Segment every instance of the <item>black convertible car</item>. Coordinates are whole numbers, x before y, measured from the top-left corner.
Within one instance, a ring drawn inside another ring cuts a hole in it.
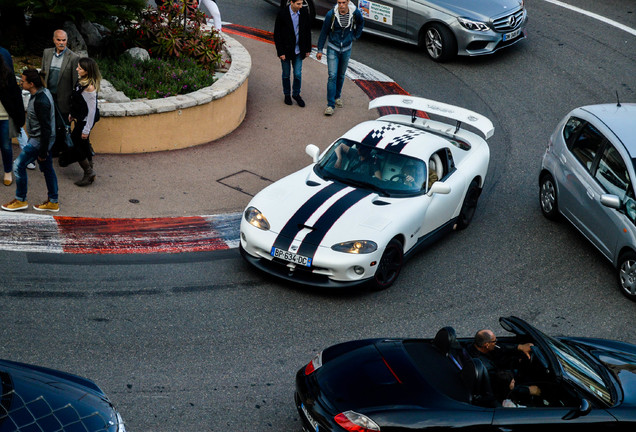
[[[481,361],[468,357],[465,350],[473,339],[457,339],[451,326],[441,329],[434,339],[374,339],[346,342],[325,349],[297,373],[295,401],[305,431],[318,432],[336,431],[387,432],[432,430],[493,431],[536,431],[545,426],[550,430],[569,431],[636,431],[636,345],[603,339],[548,336],[521,319],[512,316],[498,320],[503,328],[515,336],[497,337],[498,343],[533,343],[531,358],[521,361],[518,366],[526,378],[541,388],[542,394],[532,404],[511,408],[502,406],[501,402],[485,396],[492,394],[488,375]]]
[[[67,373],[38,366],[4,360],[0,360],[0,432],[47,432],[51,431],[66,432],[125,432],[123,420],[103,391],[91,380]]]

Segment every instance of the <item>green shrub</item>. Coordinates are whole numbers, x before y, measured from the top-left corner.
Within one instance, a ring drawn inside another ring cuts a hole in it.
[[[83,20],[100,23],[113,28],[117,19],[121,19],[125,21],[135,18],[138,13],[142,10],[147,3],[147,0],[111,0],[107,1],[91,0],[17,0],[15,4],[33,17],[61,23],[65,20],[70,20],[78,24]]]
[[[202,67],[213,70],[221,66],[222,56],[223,40],[213,28],[210,32],[204,32],[203,27],[206,21],[204,13],[197,9],[198,0],[188,0],[182,1],[168,0],[158,8],[148,7],[141,12],[137,21],[124,29],[124,40],[126,47],[136,46],[146,49],[152,57],[162,58],[175,57],[183,57],[195,59]]]
[[[116,89],[121,91],[131,99],[143,98],[154,99],[184,94],[212,85],[215,80],[213,73],[197,64],[194,59],[183,57],[156,58],[145,61],[137,60],[128,55],[123,55],[116,59],[97,59],[102,74]]]

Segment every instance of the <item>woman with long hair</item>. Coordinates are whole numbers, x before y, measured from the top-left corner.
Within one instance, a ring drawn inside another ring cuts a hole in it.
[[[9,131],[9,119],[13,120],[15,129],[19,131],[25,122],[25,112],[20,88],[18,86],[14,72],[6,63],[3,56],[0,56],[0,147],[4,171],[4,175],[3,182],[5,186],[10,186],[13,182],[12,172],[13,164],[13,151]]]
[[[96,121],[97,107],[97,95],[100,87],[101,77],[97,63],[91,58],[87,57],[79,58],[79,63],[77,69],[79,81],[71,96],[71,110],[68,121],[75,122],[71,135],[78,162],[84,171],[83,178],[74,183],[79,186],[86,186],[92,184],[96,176],[93,166],[92,156],[93,156],[92,148],[89,139],[90,133]]]

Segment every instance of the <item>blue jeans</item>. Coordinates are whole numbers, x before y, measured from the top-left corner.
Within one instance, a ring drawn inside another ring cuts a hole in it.
[[[351,53],[351,49],[343,52],[339,52],[328,47],[327,52],[328,77],[327,92],[327,98],[328,106],[334,108],[335,106],[335,100],[340,98],[347,68]]]
[[[296,55],[294,60],[286,59],[288,60],[281,60],[282,72],[282,82],[284,95],[290,95],[290,93],[294,96],[298,96],[301,90],[302,72],[302,64],[303,60],[301,59],[300,55]],[[292,65],[293,67],[293,87],[290,88],[290,76]]]
[[[27,144],[14,162],[14,170],[16,185],[16,193],[15,198],[20,201],[26,201],[28,186],[28,179],[26,170],[26,166],[30,163],[36,161],[39,153],[39,148],[34,146],[38,142],[30,138]],[[38,161],[40,168],[44,175],[48,193],[48,200],[53,203],[58,203],[58,187],[57,178],[54,170],[50,150],[44,163]]]
[[[9,120],[0,120],[0,147],[2,160],[5,174],[12,171],[13,158],[13,154],[11,141],[9,137]]]

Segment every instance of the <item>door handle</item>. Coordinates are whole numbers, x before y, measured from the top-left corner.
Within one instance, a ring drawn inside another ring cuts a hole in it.
[[[567,162],[567,160],[564,154],[562,152],[559,156],[559,160],[564,164],[568,163]]]
[[[594,198],[595,200],[595,195],[594,191],[590,188],[587,188],[586,192],[587,192],[588,197],[593,200]]]

